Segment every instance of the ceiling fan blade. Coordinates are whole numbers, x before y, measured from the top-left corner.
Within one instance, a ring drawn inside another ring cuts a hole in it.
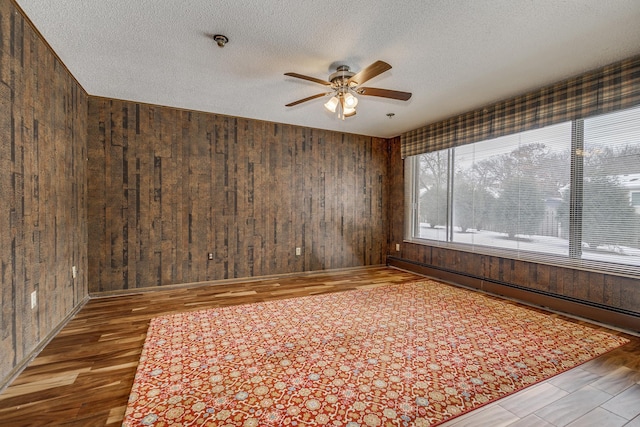
[[[375,88],[365,87],[363,88],[359,88],[357,91],[358,94],[369,96],[374,96],[394,99],[399,100],[406,101],[410,99],[413,93],[391,90]]]
[[[351,77],[348,81],[348,83],[355,83],[360,85],[378,75],[392,68],[388,63],[381,61],[377,61],[357,73]]]
[[[331,86],[331,82],[319,79],[314,77],[299,74],[297,73],[289,72],[284,75],[288,76],[306,80],[317,83],[327,86]]]
[[[328,92],[330,93],[321,93],[314,95],[292,102],[288,104],[286,104],[286,107],[289,107],[297,105],[304,102],[308,101],[325,96],[332,93],[333,92]]]

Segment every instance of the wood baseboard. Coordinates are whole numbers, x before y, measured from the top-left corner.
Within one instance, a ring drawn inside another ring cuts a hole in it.
[[[267,280],[276,280],[280,278],[295,277],[302,277],[307,276],[312,277],[316,275],[338,274],[351,271],[355,273],[375,268],[385,267],[385,263],[373,265],[341,268],[335,269],[285,273],[250,277],[212,280],[208,281],[173,284],[159,286],[128,289],[100,292],[89,292],[90,299],[98,298],[113,297],[143,293],[187,288],[196,288],[206,286],[228,285],[238,283],[261,282]]]
[[[640,316],[618,311],[614,309],[539,291],[527,289],[506,283],[501,283],[473,275],[446,270],[430,265],[394,257],[387,257],[387,265],[393,267],[441,280],[455,285],[459,285],[479,290],[550,310],[588,320],[621,329],[628,333],[636,334],[640,333]]]

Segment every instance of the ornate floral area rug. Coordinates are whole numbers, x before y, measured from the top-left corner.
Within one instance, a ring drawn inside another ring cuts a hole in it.
[[[420,282],[161,316],[151,321],[124,419],[125,426],[376,426],[433,426],[571,368],[626,343],[626,339],[428,279]]]

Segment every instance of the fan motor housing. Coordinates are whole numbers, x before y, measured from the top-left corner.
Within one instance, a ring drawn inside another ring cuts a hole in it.
[[[357,73],[350,71],[350,67],[345,65],[341,65],[337,67],[337,71],[333,73],[329,76],[329,81],[337,87],[346,86],[347,82],[350,78]]]

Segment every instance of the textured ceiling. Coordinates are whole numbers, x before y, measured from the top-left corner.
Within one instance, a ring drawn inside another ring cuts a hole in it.
[[[349,1],[271,0],[16,0],[20,6],[89,94],[325,129],[387,137],[511,96],[640,53],[640,0],[353,0]],[[361,96],[357,115],[342,122],[323,109],[323,97],[288,109],[285,104],[324,91],[321,85],[284,76],[284,72],[295,72],[324,79],[342,63],[357,71],[379,59],[391,63],[393,69],[367,82],[366,86],[413,92],[413,97],[407,102]],[[214,33],[223,33],[231,40],[225,48],[218,48],[211,38]],[[396,113],[393,119],[387,119],[386,113]]]

